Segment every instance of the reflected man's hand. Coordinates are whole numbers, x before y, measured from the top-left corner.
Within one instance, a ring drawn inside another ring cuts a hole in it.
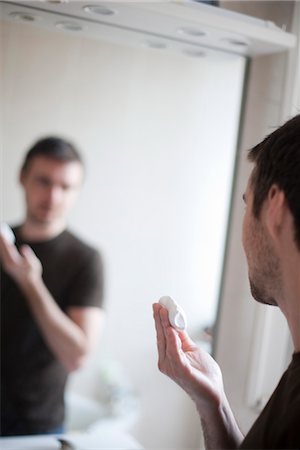
[[[15,245],[8,243],[6,239],[0,234],[0,258],[4,271],[8,273],[21,288],[26,286],[28,283],[32,283],[41,278],[42,272],[42,266],[40,261],[29,246],[25,245],[22,246],[19,252]]]

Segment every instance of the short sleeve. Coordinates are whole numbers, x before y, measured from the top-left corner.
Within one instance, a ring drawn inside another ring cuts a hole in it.
[[[64,307],[73,306],[93,306],[103,308],[104,285],[103,263],[99,252],[93,249],[83,261],[80,261],[72,279],[69,284],[64,296]]]

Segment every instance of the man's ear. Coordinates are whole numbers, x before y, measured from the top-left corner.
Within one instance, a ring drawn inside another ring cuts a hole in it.
[[[270,234],[274,239],[278,238],[281,232],[287,209],[287,204],[285,195],[283,191],[275,184],[270,187],[265,204],[266,203],[265,213],[266,225]]]

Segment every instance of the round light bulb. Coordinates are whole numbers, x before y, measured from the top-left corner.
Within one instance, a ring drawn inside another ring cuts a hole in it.
[[[72,22],[58,22],[57,24],[56,22],[56,27],[60,29],[62,29],[70,31],[80,31],[82,30],[82,26],[76,23]]]
[[[102,5],[87,5],[83,7],[83,9],[84,11],[89,13],[102,15],[105,16],[111,16],[117,14],[117,11],[115,10]]]

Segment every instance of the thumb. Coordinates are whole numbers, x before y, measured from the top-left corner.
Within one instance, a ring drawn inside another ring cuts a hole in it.
[[[197,344],[191,339],[186,330],[178,332],[182,345],[182,348],[187,351],[188,350],[192,350],[198,348]]]
[[[20,247],[20,252],[24,259],[27,265],[32,269],[36,271],[40,274],[42,274],[42,270],[43,271],[41,262],[32,249],[32,248],[27,245],[22,245],[22,247]]]
[[[19,250],[21,255],[25,258],[25,260],[29,261],[37,258],[34,252],[29,245],[22,245]]]

